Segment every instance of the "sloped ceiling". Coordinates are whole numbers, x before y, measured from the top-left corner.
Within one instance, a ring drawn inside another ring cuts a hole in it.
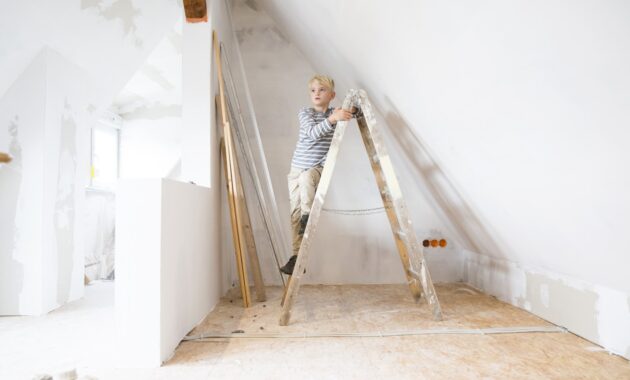
[[[112,105],[112,109],[121,116],[126,117],[140,116],[147,108],[159,108],[168,113],[170,109],[177,115],[181,115],[182,91],[182,27],[183,19],[180,19],[163,38],[144,63],[116,96]]]
[[[479,253],[562,274],[625,291],[630,291],[628,248],[630,241],[630,173],[628,169],[630,133],[630,53],[627,47],[629,4],[614,2],[578,2],[569,7],[559,2],[501,1],[474,2],[406,1],[382,2],[320,0],[314,1],[255,0],[247,3],[265,9],[316,68],[350,87],[365,87],[396,135],[410,132],[417,143],[406,149],[402,140],[401,146],[411,162],[428,158],[435,164],[434,174],[423,173],[419,162],[418,175],[425,175],[434,186],[436,200],[469,239],[468,248]]]
[[[92,80],[94,101],[100,107],[108,107],[115,95],[120,90],[150,53],[183,13],[181,1],[173,0],[66,0],[55,1],[36,0],[24,2],[8,2],[0,7],[0,73],[0,95],[4,93],[7,89],[44,46],[48,46],[84,70]]]

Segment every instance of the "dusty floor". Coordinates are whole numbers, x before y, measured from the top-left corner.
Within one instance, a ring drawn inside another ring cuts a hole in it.
[[[240,331],[231,335],[249,337],[226,339],[215,338],[205,341],[190,341],[182,343],[166,367],[183,365],[211,367],[209,374],[212,378],[241,378],[274,379],[291,374],[307,379],[371,379],[386,378],[409,379],[459,379],[463,378],[530,379],[630,379],[630,364],[626,359],[603,352],[592,343],[566,332],[493,334],[473,334],[475,329],[491,329],[529,327],[553,330],[553,325],[531,314],[460,284],[437,285],[445,317],[443,321],[433,322],[428,306],[424,303],[419,307],[413,303],[407,287],[403,285],[308,286],[302,288],[294,309],[291,326],[278,326],[280,288],[268,288],[269,302],[258,303],[246,311],[242,308],[238,299],[225,298],[200,326],[194,329],[188,336],[200,337]],[[377,337],[316,337],[333,333],[378,333],[417,334],[422,335]],[[310,338],[262,338],[265,334],[275,336],[286,334],[311,334]],[[432,329],[461,330],[458,334],[429,334]]]
[[[0,317],[0,380],[31,379],[36,374],[57,374],[67,370],[78,369],[112,368],[115,364],[113,353],[115,349],[114,282],[94,282],[85,288],[85,296],[81,299],[70,303],[43,316],[31,317],[20,316]]]
[[[171,360],[159,369],[113,369],[113,297],[102,295],[113,289],[107,284],[89,289],[85,299],[69,305],[44,317],[30,318],[18,317],[0,318],[0,379],[30,379],[34,373],[73,366],[84,379],[275,379],[288,376],[304,379],[479,379],[630,379],[630,363],[623,358],[603,352],[598,346],[555,327],[541,319],[460,284],[437,285],[445,316],[442,322],[432,322],[427,305],[414,305],[405,285],[303,286],[294,309],[291,326],[278,326],[280,288],[268,287],[268,301],[243,310],[239,299],[226,297],[204,321],[190,333],[190,337],[232,335],[236,338],[217,338],[182,342]],[[497,334],[499,329],[525,327],[555,331],[551,332]],[[320,337],[335,334],[380,334],[393,336],[376,337],[372,336]],[[100,330],[88,329],[90,323],[98,323]],[[89,300],[99,294],[101,301]],[[296,334],[301,337],[277,337]]]

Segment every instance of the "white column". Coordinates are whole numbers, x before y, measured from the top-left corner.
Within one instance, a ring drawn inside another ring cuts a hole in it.
[[[219,153],[211,150],[211,128],[214,117],[214,99],[211,86],[212,72],[212,28],[209,22],[193,23],[184,23],[183,30],[183,82],[183,125],[182,148],[182,180],[187,181],[192,181],[199,185],[210,186],[211,182],[211,161],[216,158],[211,156]]]

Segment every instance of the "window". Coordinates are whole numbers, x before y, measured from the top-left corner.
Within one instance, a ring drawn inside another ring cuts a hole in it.
[[[94,189],[114,191],[119,175],[119,139],[121,122],[121,118],[117,115],[107,111],[105,116],[98,121],[91,131],[91,159],[90,188]]]

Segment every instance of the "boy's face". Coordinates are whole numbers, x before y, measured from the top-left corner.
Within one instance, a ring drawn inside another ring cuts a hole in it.
[[[315,80],[311,83],[310,88],[310,94],[312,103],[316,106],[321,107],[327,106],[330,102],[335,96],[335,92],[330,89],[319,82]]]

